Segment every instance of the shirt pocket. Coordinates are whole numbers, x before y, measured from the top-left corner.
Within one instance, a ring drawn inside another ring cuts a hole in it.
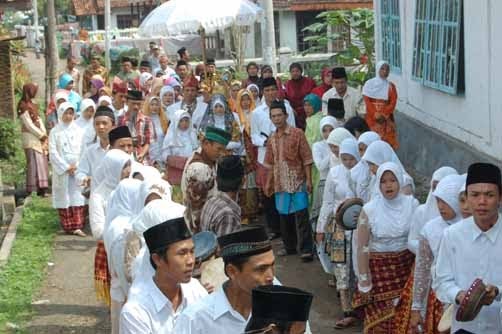
[[[285,158],[289,161],[295,161],[299,159],[299,155],[298,153],[299,149],[297,140],[289,140],[291,141],[287,141],[284,143],[285,147],[284,150]]]

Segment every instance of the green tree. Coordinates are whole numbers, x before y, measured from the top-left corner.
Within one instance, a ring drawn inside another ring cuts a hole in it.
[[[345,66],[356,66],[355,70],[349,73],[349,80],[356,84],[362,84],[374,74],[374,56],[375,50],[374,27],[374,11],[367,9],[357,9],[353,10],[344,10],[328,11],[320,13],[317,17],[319,21],[302,29],[311,35],[304,40],[311,42],[313,46],[308,51],[313,52],[325,49],[328,42],[339,40],[343,40],[345,45],[345,49],[341,51],[334,57],[336,63]],[[328,33],[328,27],[331,27],[330,31],[340,31]]]

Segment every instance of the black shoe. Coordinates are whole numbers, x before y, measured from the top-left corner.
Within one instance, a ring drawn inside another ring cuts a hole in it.
[[[301,255],[301,258],[302,262],[312,262],[313,260],[313,255],[310,253],[305,253]]]

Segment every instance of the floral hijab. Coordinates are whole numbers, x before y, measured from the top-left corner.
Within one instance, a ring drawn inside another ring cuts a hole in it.
[[[238,123],[235,119],[233,114],[229,107],[225,97],[221,94],[215,94],[212,98],[202,119],[200,126],[199,131],[205,132],[206,128],[209,126],[217,126],[217,118],[224,117],[224,130],[232,134],[232,141],[238,141],[241,139],[241,135],[240,128]],[[214,108],[218,105],[222,106],[225,112],[223,116],[217,115],[214,112]]]

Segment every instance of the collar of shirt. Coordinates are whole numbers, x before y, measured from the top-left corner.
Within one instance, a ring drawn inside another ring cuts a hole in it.
[[[158,287],[152,278],[149,280],[147,288],[148,288],[148,293],[151,297],[157,313],[161,312],[162,309],[167,305],[173,313],[183,309],[186,304],[185,294],[183,290],[183,284],[180,284],[180,287],[182,296],[182,300],[177,310],[174,310],[171,302]]]
[[[280,132],[276,130],[277,134],[277,135],[279,138],[283,136],[284,135],[289,135],[291,131],[290,126],[288,125],[286,125],[286,127],[284,131],[282,132]]]
[[[236,201],[229,196],[228,195],[227,193],[220,191],[218,191],[218,195],[222,201],[223,200],[227,205],[227,206],[236,211],[237,208],[240,209],[240,207]]]
[[[224,286],[223,286],[214,293],[214,303],[215,301],[214,307],[213,320],[216,320],[227,313],[231,314],[232,316],[240,321],[247,322],[242,315],[235,310],[233,308],[228,300],[224,290]]]
[[[491,243],[495,243],[499,234],[500,229],[502,224],[501,220],[501,216],[499,215],[498,219],[495,225],[491,227],[488,231],[482,231],[477,225],[472,217],[471,218],[471,225],[473,230],[472,237],[472,241],[474,241],[480,237],[481,235],[485,235]]]

